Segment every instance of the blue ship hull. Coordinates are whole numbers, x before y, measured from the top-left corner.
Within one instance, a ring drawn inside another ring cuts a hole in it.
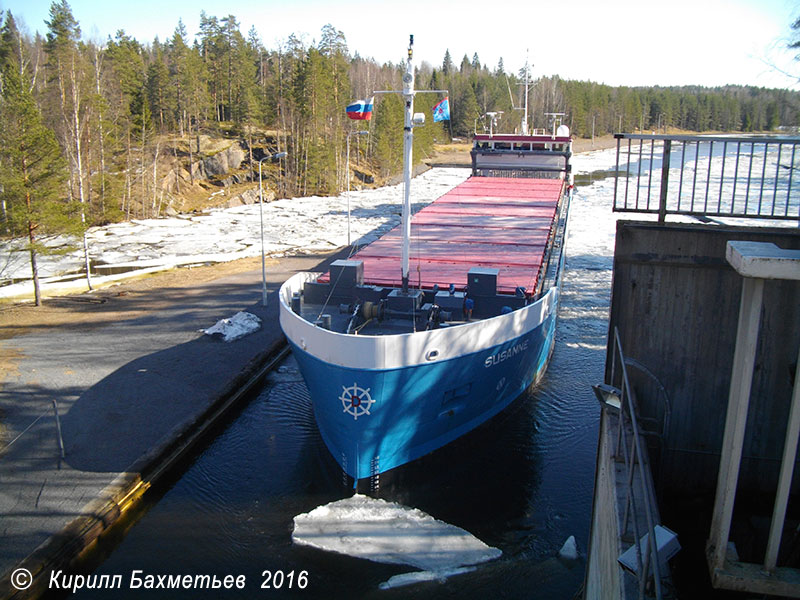
[[[553,350],[569,203],[569,185],[561,176],[552,178],[473,177],[416,214],[414,233],[424,241],[415,258],[420,266],[415,289],[402,290],[396,276],[394,252],[397,235],[391,232],[345,261],[334,261],[329,273],[299,273],[283,284],[280,294],[280,321],[307,384],[322,439],[346,475],[358,483],[423,457],[471,431],[504,410],[543,374]],[[444,292],[439,284],[447,282],[452,282]],[[540,143],[555,143],[549,136]]]
[[[501,412],[544,373],[553,347],[557,308],[557,289],[553,289],[554,302],[549,303],[547,313],[537,325],[524,333],[483,349],[444,360],[386,369],[353,368],[327,362],[314,356],[289,337],[295,356],[310,391],[317,423],[328,449],[346,474],[356,480],[368,478],[413,461],[453,441]]]

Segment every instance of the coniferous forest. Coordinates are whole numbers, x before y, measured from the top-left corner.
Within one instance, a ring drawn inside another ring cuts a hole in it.
[[[349,136],[353,160],[381,179],[401,170],[403,105],[398,95],[377,96],[372,121],[349,121],[343,108],[352,100],[367,97],[375,90],[401,89],[402,64],[379,64],[349,47],[342,32],[328,24],[310,44],[292,34],[279,48],[266,48],[254,27],[244,34],[235,15],[219,17],[201,13],[199,32],[189,32],[180,21],[169,40],[134,40],[122,28],[100,45],[85,39],[67,0],[57,0],[51,5],[45,34],[22,35],[11,13],[4,13],[0,40],[0,237],[27,237],[34,256],[39,237],[52,232],[78,232],[94,224],[162,215],[179,195],[208,194],[214,174],[203,170],[201,160],[218,151],[208,139],[235,139],[245,155],[235,182],[254,186],[261,165],[271,189],[284,196],[336,193],[347,186],[346,151],[348,133],[367,127],[370,136]],[[584,137],[623,131],[677,129],[691,131],[767,131],[800,125],[800,95],[789,90],[734,86],[715,88],[685,87],[614,87],[588,81],[568,81],[555,76],[533,79],[528,98],[533,127],[544,127],[543,112],[564,112],[574,135]],[[427,113],[427,124],[415,131],[415,159],[429,156],[435,143],[468,137],[488,124],[483,116],[490,111],[504,111],[494,131],[509,132],[519,126],[524,72],[507,69],[502,60],[496,65],[482,65],[478,54],[456,61],[447,53],[440,64],[421,63],[418,67],[416,88],[449,90],[451,121],[433,123],[430,114],[441,94],[418,94],[414,110]],[[287,155],[276,163],[259,160],[277,151]]]

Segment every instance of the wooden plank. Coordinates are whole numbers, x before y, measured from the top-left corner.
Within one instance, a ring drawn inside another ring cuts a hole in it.
[[[735,350],[721,453],[721,459],[717,481],[717,488],[708,547],[712,568],[721,568],[725,560],[741,463],[755,360],[759,334],[764,282],[759,279],[745,279],[743,283],[740,306]]]

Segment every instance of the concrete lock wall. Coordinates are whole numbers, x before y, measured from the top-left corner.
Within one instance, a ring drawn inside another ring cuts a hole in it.
[[[724,260],[727,240],[770,241],[784,249],[800,249],[800,230],[789,228],[751,228],[619,221],[617,229],[609,335],[610,341],[617,326],[625,355],[639,364],[628,368],[643,417],[653,417],[646,428],[659,431],[665,419],[664,400],[655,379],[665,386],[672,412],[663,439],[652,438],[651,457],[659,490],[674,493],[713,493],[716,483],[736,336],[742,279]],[[740,479],[740,492],[775,489],[800,342],[800,283],[767,280]],[[607,381],[611,366],[610,355],[607,364]],[[795,477],[793,493],[800,484]]]

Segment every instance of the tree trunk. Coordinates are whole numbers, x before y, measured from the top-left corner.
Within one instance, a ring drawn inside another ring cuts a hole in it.
[[[142,184],[141,191],[141,199],[140,201],[142,213],[142,219],[146,218],[146,200],[147,196],[146,183],[144,159],[145,157],[146,126],[142,118],[142,134],[140,154],[140,175]]]
[[[100,204],[101,214],[105,216],[105,163],[104,140],[104,136],[103,115],[101,110],[98,115],[98,130],[99,142],[100,164]],[[95,75],[96,91],[98,98],[101,97],[100,76],[100,56],[95,52]]]
[[[42,305],[40,283],[38,271],[37,254],[34,245],[34,228],[32,223],[29,223],[29,229],[30,253],[32,273],[32,279],[34,287],[34,302],[37,307]]]
[[[153,198],[151,212],[153,217],[157,217],[158,213],[156,212],[157,190],[157,162],[159,154],[160,148],[160,141],[157,141],[156,146],[153,162]]]
[[[132,192],[132,184],[131,171],[132,167],[130,126],[127,127],[127,143],[126,176],[126,184],[127,206],[126,219],[130,222],[131,214]]]
[[[251,176],[251,181],[254,177],[254,172],[253,153],[252,146],[253,148],[252,137],[252,127],[248,127],[248,147],[249,161]]]
[[[81,221],[84,226],[86,225],[86,196],[84,186],[81,140],[80,101],[75,60],[77,55],[73,53],[71,59],[71,81],[70,90],[72,98],[72,129],[73,145],[75,152],[75,167],[77,171],[77,176],[79,199],[81,206]],[[90,291],[93,289],[91,279],[90,266],[90,262],[88,250],[88,243],[85,230],[84,229],[83,240],[84,258],[87,286]]]
[[[189,164],[190,186],[194,184],[193,173],[193,155],[191,135],[191,122],[187,121],[189,137],[188,145],[189,149],[189,155],[190,159]]]
[[[26,190],[26,204],[28,216],[27,220],[32,274],[32,279],[34,287],[34,296],[35,306],[41,306],[42,302],[38,269],[37,254],[35,247],[35,234],[36,224],[31,220],[32,208],[32,202],[30,192]],[[25,160],[23,158],[22,167],[23,178],[27,181],[28,178],[27,167]]]
[[[90,118],[91,117],[87,116],[87,124],[90,125],[86,127],[86,140],[84,149],[86,158],[87,169],[86,182],[86,198],[90,204],[93,197],[93,189],[91,173],[92,169],[91,165],[92,161],[92,155],[94,148],[94,143],[92,137],[92,132]]]
[[[176,193],[180,194],[180,171],[181,165],[177,153],[177,144],[173,146],[173,155],[175,162],[175,189]],[[190,170],[191,168],[191,161],[190,163]],[[163,191],[162,194],[163,197]]]

